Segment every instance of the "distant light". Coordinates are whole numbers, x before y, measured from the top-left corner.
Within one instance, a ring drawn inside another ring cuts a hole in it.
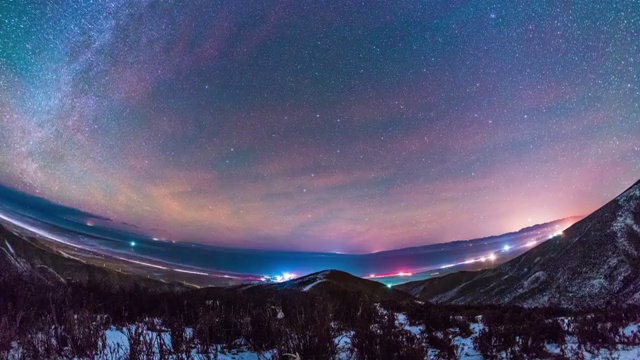
[[[486,258],[485,257],[481,257],[479,260],[482,262],[485,262],[486,260]]]
[[[495,261],[497,257],[496,256],[494,253],[492,253],[488,255],[488,259],[492,261]]]
[[[135,241],[131,241],[130,244],[132,247],[136,246],[136,242]]]
[[[398,271],[397,276],[403,277],[408,276],[412,276],[412,273],[410,272],[399,272]]]
[[[153,237],[152,240],[157,241],[159,241],[159,239],[155,237]]]
[[[532,247],[536,245],[537,243],[537,241],[535,240],[534,240],[527,242],[525,245],[525,246],[530,247]]]
[[[284,272],[283,275],[283,279],[284,277],[285,281],[293,279],[297,276],[296,275],[292,273]]]
[[[369,275],[369,278],[375,278],[376,276],[376,275],[372,273],[372,274]]]
[[[209,276],[209,274],[208,273],[196,271],[183,269],[174,268],[173,271],[179,272],[182,273],[193,274],[198,275]]]
[[[504,244],[503,249],[505,252],[510,250],[511,247],[509,245],[505,245]]]
[[[278,282],[282,282],[294,279],[296,278],[296,275],[292,273],[285,272],[281,275],[277,275],[273,277],[273,281]]]
[[[90,227],[93,227],[94,225],[94,223],[90,221],[86,222],[86,225]]]
[[[389,288],[392,288],[392,284],[387,284],[388,289]]]

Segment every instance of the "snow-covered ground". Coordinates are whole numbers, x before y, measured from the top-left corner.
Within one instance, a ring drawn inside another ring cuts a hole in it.
[[[136,331],[152,344],[151,352],[154,358],[160,358],[160,353],[164,347],[165,351],[171,349],[171,339],[169,331],[163,330],[159,323],[150,327],[142,324],[125,327],[110,327],[105,331],[103,355],[96,359],[122,359],[128,356],[130,349],[129,339],[132,334],[135,339]],[[619,344],[612,350],[600,350],[596,352],[580,346],[575,336],[569,335],[562,346],[550,343],[546,344],[546,350],[552,355],[562,355],[572,358],[581,357],[587,359],[616,359],[623,360],[640,359],[640,345],[634,346]],[[275,355],[275,350],[258,353],[249,349],[244,343],[242,339],[237,339],[234,350],[225,350],[223,345],[212,346],[206,354],[194,349],[190,349],[190,354],[193,359],[247,360],[265,360],[270,359]],[[467,338],[460,335],[452,335],[451,341],[455,348],[458,359],[467,360],[482,360],[484,356],[474,347],[474,341],[484,327],[481,316],[474,322],[470,323],[471,334]],[[345,360],[352,359],[351,342],[353,332],[347,330],[334,339],[338,347],[337,360]],[[412,325],[404,313],[396,313],[396,323],[401,327],[419,337],[424,331],[424,326]],[[640,335],[640,324],[633,323],[620,330],[622,335],[629,337]],[[13,350],[9,353],[8,360],[14,360],[25,358],[19,345],[14,342]],[[570,322],[565,317],[557,319],[566,330]],[[436,350],[430,349],[426,359],[435,358],[439,355]],[[184,337],[188,338],[192,336],[192,329],[187,328]],[[450,329],[449,334],[460,334],[456,329]],[[508,359],[508,355],[504,354],[497,359]]]
[[[316,281],[306,286],[302,289],[303,292],[307,292],[312,289],[316,285],[325,281],[325,277],[328,273],[328,271],[327,271],[319,273],[316,277]]]
[[[218,345],[206,353],[199,352],[196,348],[191,350],[191,355],[193,359],[247,360],[263,360],[272,358],[272,352],[266,352],[259,354],[257,352],[249,351],[246,347],[242,345],[242,340],[238,339],[238,348],[230,351],[225,351],[223,345]],[[128,328],[120,329],[113,327],[105,331],[106,339],[107,353],[112,353],[116,354],[117,358],[124,358],[129,352],[129,346],[128,334],[130,330]],[[153,339],[153,351],[155,356],[159,358],[160,347],[159,342],[162,341],[171,350],[171,339],[168,331],[159,333],[147,330],[143,334],[146,338]],[[190,337],[193,329],[187,328],[185,332],[185,337]]]

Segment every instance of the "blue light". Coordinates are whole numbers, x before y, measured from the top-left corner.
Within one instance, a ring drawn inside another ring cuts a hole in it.
[[[134,247],[136,246],[136,242],[135,241],[131,241],[130,244],[133,248]]]

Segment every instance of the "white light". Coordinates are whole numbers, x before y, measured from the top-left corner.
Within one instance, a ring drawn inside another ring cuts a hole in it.
[[[286,272],[284,272],[282,278],[286,281],[293,279],[296,277],[295,274]]]
[[[390,288],[393,286],[391,284],[387,284],[387,287]]]
[[[488,259],[492,261],[495,261],[497,257],[496,256],[494,253],[492,253],[488,255]]]
[[[486,258],[485,257],[481,257],[480,260],[481,262],[485,262],[486,260]]]
[[[510,250],[510,246],[508,245],[504,245],[503,248],[504,251],[508,251]]]
[[[296,279],[296,275],[292,273],[285,272],[281,275],[277,275],[273,277],[273,281],[278,282],[278,283],[294,279],[295,277]]]
[[[118,257],[116,256],[117,259],[142,265],[151,267],[164,270],[168,270],[170,268],[162,266],[144,262],[135,260]]]
[[[136,246],[136,245],[135,241],[131,241],[130,244],[132,247]]]
[[[208,276],[209,274],[207,273],[183,269],[179,269],[175,268],[176,269],[172,269],[177,272],[190,274]]]
[[[525,244],[525,246],[530,247],[532,247],[536,245],[537,243],[537,241],[536,240],[532,240]]]

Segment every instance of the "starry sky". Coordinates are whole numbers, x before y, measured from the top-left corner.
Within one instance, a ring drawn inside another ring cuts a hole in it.
[[[640,5],[631,1],[365,1],[91,1],[2,1],[0,14],[0,185],[124,224],[130,224],[150,236],[226,247],[361,253],[498,234],[534,224],[593,211],[640,178]]]

